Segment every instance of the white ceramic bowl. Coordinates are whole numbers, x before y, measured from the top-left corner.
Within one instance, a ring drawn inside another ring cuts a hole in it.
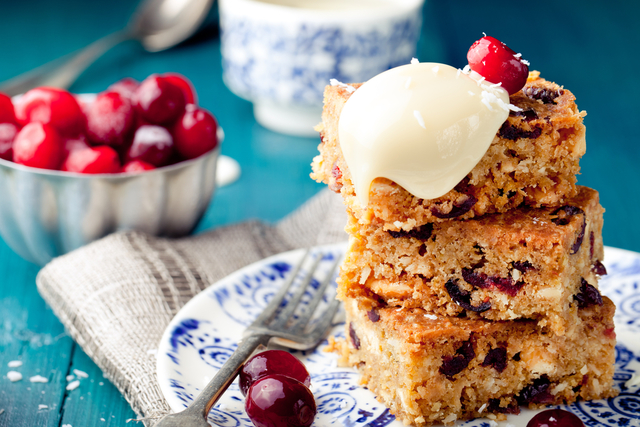
[[[318,135],[312,129],[320,120],[324,88],[332,78],[345,83],[363,82],[390,68],[409,63],[415,52],[421,26],[421,10],[424,0],[219,0],[224,81],[235,94],[254,103],[256,120],[267,128],[280,132],[298,135]]]

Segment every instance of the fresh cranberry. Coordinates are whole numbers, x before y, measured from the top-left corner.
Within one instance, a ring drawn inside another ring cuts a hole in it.
[[[133,94],[139,86],[141,84],[133,78],[126,77],[113,84],[108,87],[107,91],[111,91],[120,93],[125,99],[131,100]]]
[[[565,410],[559,409],[548,409],[537,414],[528,422],[527,427],[584,427],[584,423],[574,414]]]
[[[66,91],[61,89],[45,87],[39,87],[26,92],[15,105],[15,111],[17,119],[21,124],[26,124],[32,122],[38,122],[52,126],[62,135],[76,135],[80,133],[84,130],[85,122],[84,116],[76,99],[73,95]]]
[[[122,168],[121,172],[126,173],[138,173],[155,169],[156,168],[152,165],[143,161],[138,160],[134,160],[125,164]]]
[[[86,112],[87,122],[87,135],[90,141],[97,145],[104,144],[114,146],[119,146],[123,145],[131,130],[134,123],[134,115],[133,108],[129,100],[118,92],[112,91],[99,93],[94,102],[88,108]]]
[[[90,148],[88,142],[87,144],[86,137],[82,134],[76,137],[64,139],[63,143],[64,151],[64,158],[68,157],[71,152],[80,149]]]
[[[18,133],[18,129],[16,125],[12,123],[0,123],[0,158],[6,160],[11,161],[13,158],[13,144],[15,137]]]
[[[10,97],[0,92],[0,123],[17,123],[16,120],[14,108],[12,101]]]
[[[195,158],[215,148],[218,144],[217,131],[218,127],[216,119],[207,111],[192,104],[188,104],[183,115],[179,119],[174,126],[173,131],[176,149],[184,158],[189,159]]]
[[[117,173],[120,169],[120,164],[117,152],[112,147],[102,146],[82,148],[71,151],[62,166],[62,171],[90,174],[100,174]]]
[[[278,374],[274,374],[262,378],[256,381],[248,390],[245,405],[246,413],[256,427],[307,427],[311,425],[317,412],[314,396],[304,384],[290,377]]]
[[[471,69],[487,79],[486,80],[492,83],[501,83],[503,88],[511,95],[519,91],[525,84],[527,80],[529,69],[527,63],[511,49],[502,42],[490,36],[486,36],[472,44],[467,54],[467,58]]]
[[[308,387],[310,384],[310,377],[308,372],[304,365],[297,358],[287,351],[279,350],[267,350],[254,356],[246,362],[239,374],[239,383],[242,394],[245,395],[252,384],[259,379],[268,375],[275,374],[282,374],[293,378],[299,381]]]
[[[13,159],[16,163],[36,168],[51,169],[58,169],[63,159],[63,142],[56,129],[49,125],[37,122],[32,122],[23,127],[18,133],[15,138],[13,146]]]
[[[133,142],[126,155],[126,161],[141,160],[152,165],[157,167],[166,165],[171,157],[174,144],[173,138],[167,129],[161,126],[149,125],[144,125],[136,130],[133,138]]]
[[[163,76],[153,75],[145,79],[136,90],[133,95],[132,100],[136,110],[144,119],[153,124],[169,124],[174,122],[184,111],[186,103],[185,97],[181,88],[173,84]]]
[[[191,82],[184,76],[180,74],[174,73],[166,73],[162,76],[171,83],[181,88],[183,92],[187,104],[197,104],[197,97],[195,89]]]

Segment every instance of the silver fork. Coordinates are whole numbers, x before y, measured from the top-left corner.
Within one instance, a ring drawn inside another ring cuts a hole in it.
[[[308,250],[290,274],[286,282],[274,296],[263,312],[258,317],[245,331],[238,347],[214,377],[189,406],[181,412],[164,416],[154,427],[210,427],[206,420],[210,410],[235,378],[244,364],[259,346],[267,346],[270,342],[293,349],[306,350],[315,347],[325,335],[339,306],[339,301],[335,299],[318,315],[313,316],[334,276],[340,257],[336,257],[330,271],[315,292],[305,311],[299,314],[297,319],[293,316],[303,296],[308,289],[317,268],[323,258],[323,254],[317,254],[312,266],[287,303],[283,305],[285,298],[293,286],[302,266],[309,255]],[[312,317],[320,319],[310,328],[306,328]]]

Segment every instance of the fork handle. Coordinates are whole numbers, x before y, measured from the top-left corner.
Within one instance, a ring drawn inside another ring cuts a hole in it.
[[[210,410],[224,392],[234,380],[242,367],[260,345],[267,345],[271,337],[263,334],[257,335],[249,335],[242,339],[237,348],[218,372],[197,397],[189,407],[187,411],[197,411],[206,419]]]

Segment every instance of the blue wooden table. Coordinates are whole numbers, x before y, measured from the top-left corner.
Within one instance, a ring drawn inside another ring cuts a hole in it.
[[[638,128],[640,85],[638,81],[640,33],[637,29],[640,3],[628,1],[542,1],[535,4],[519,2],[430,0],[424,8],[424,25],[417,57],[422,61],[442,62],[463,68],[468,47],[485,32],[504,41],[521,53],[546,78],[560,83],[575,93],[579,107],[587,112],[587,150],[578,183],[599,189],[605,212],[604,244],[640,252],[640,227],[635,223],[640,205],[640,141]],[[323,187],[307,178],[318,140],[314,138],[296,138],[269,132],[254,121],[251,104],[231,94],[222,82],[218,31],[214,13],[200,35],[182,45],[161,53],[149,54],[132,41],[115,48],[84,73],[71,90],[75,92],[98,92],[122,77],[130,76],[140,80],[153,72],[179,72],[189,77],[196,86],[201,104],[217,116],[227,135],[222,152],[238,160],[243,170],[238,182],[219,190],[197,231],[252,218],[275,221],[290,212]],[[136,415],[79,346],[72,341],[37,292],[34,281],[39,267],[23,260],[0,239],[0,427],[63,426],[121,426]],[[136,4],[129,1],[89,2],[78,0],[0,1],[0,81],[70,52],[124,26]],[[12,383],[7,379],[8,361],[22,360],[23,381]],[[77,389],[66,392],[67,377],[77,369],[88,374]],[[47,379],[48,383],[31,383],[28,378],[39,374]]]

